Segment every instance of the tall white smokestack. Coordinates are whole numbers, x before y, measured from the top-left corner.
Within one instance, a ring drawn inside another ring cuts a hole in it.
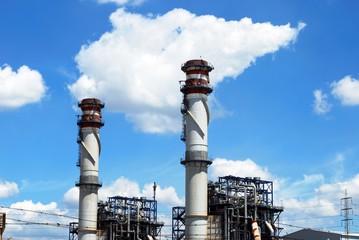
[[[209,63],[203,60],[190,60],[183,64],[181,70],[186,73],[186,79],[181,86],[181,91],[184,95],[182,108],[181,111],[183,115],[183,135],[182,140],[186,141],[186,151],[185,158],[181,163],[186,167],[186,175],[185,232],[185,239],[206,239],[207,235],[208,201],[207,185],[208,183],[207,169],[211,162],[208,158],[208,137],[209,111],[207,103],[207,96],[212,92],[212,88],[209,84],[209,72],[214,69]]]
[[[80,158],[78,164],[80,168],[80,179],[76,186],[79,187],[79,213],[78,236],[78,240],[96,240],[97,230],[97,217],[98,195],[98,190],[101,186],[98,180],[98,168],[99,156],[101,148],[100,139],[99,137],[100,129],[104,124],[101,119],[101,110],[104,106],[104,103],[97,99],[93,98],[87,98],[79,102],[78,105],[82,110],[82,115],[78,122],[79,132],[78,142],[80,146]]]

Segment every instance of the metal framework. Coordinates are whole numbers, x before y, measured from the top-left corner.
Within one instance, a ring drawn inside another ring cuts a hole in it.
[[[179,240],[184,238],[185,234],[185,207],[178,206],[172,208],[172,239],[176,239]]]
[[[207,226],[207,240],[246,240],[259,239],[257,236],[260,235],[260,239],[264,240],[269,240],[278,239],[280,234],[281,228],[278,227],[279,215],[283,211],[283,207],[278,207],[273,205],[273,182],[262,180],[259,178],[244,178],[232,176],[227,176],[223,177],[219,177],[217,182],[208,182],[208,200],[209,214]],[[172,210],[172,235],[174,240],[179,240],[183,238],[183,233],[184,229],[177,226],[183,226],[184,218],[179,217],[185,215],[184,208],[177,207]],[[183,210],[183,212],[179,212],[178,209]]]
[[[262,240],[277,239],[281,229],[275,227],[280,214],[284,208],[280,207],[273,206],[273,182],[262,180],[259,178],[244,178],[232,176],[226,176],[224,177],[219,177],[218,182],[209,183],[208,187],[209,201],[209,211],[211,215],[217,215],[221,216],[224,239],[241,239],[245,240],[254,239],[255,234],[254,230],[261,230],[256,234],[260,234]],[[256,224],[260,227],[255,229]]]
[[[111,240],[134,239],[155,239],[159,234],[164,223],[157,221],[157,200],[148,200],[145,198],[132,198],[117,196],[114,197],[109,197],[107,203],[99,203],[98,218],[101,239]]]
[[[76,222],[70,222],[69,227],[69,240],[78,240],[78,223]]]
[[[97,239],[100,240],[138,240],[136,239],[149,240],[156,239],[165,223],[157,221],[157,200],[148,200],[145,198],[132,198],[117,196],[114,197],[109,197],[107,202],[98,202],[98,209],[97,219],[98,226]],[[69,227],[69,240],[78,240],[78,223],[72,222]]]
[[[351,239],[349,238],[350,228],[350,222],[354,221],[353,220],[350,216],[353,212],[353,210],[351,207],[352,202],[352,198],[347,196],[347,191],[345,188],[345,197],[343,198],[341,198],[341,200],[343,207],[340,211],[344,212],[344,219],[341,221],[344,222],[345,236],[344,240],[345,239]]]

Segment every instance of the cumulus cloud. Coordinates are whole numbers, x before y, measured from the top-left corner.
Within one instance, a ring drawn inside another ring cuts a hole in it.
[[[184,206],[184,198],[181,198],[177,195],[176,190],[173,186],[171,186],[163,188],[161,186],[157,186],[156,191],[156,199],[159,203],[168,207],[169,208],[175,206]],[[142,192],[144,196],[148,198],[152,198],[153,194],[153,184],[146,184]]]
[[[128,179],[124,177],[120,177],[106,186],[106,185],[99,189],[99,200],[106,201],[108,197],[118,196],[127,197],[145,197],[151,199],[153,196],[153,183],[145,184],[142,190],[137,182]],[[162,188],[160,185],[157,185],[156,192],[156,198],[159,204],[164,205],[162,206],[170,207],[184,204],[184,199],[179,197],[176,192],[175,188],[171,186]],[[63,198],[63,202],[64,202],[66,206],[71,207],[78,206],[79,192],[79,188],[73,187],[66,192]]]
[[[181,118],[179,110],[182,96],[179,90],[178,81],[186,77],[180,70],[181,63],[190,59],[203,57],[214,65],[215,69],[211,74],[211,84],[215,86],[226,77],[236,77],[255,62],[256,58],[275,52],[281,48],[286,47],[296,40],[298,34],[305,24],[301,23],[296,27],[291,27],[290,24],[276,26],[269,23],[253,23],[250,18],[244,18],[238,21],[229,21],[209,15],[197,16],[183,9],[175,9],[163,15],[157,16],[145,16],[127,12],[123,9],[119,9],[110,16],[113,27],[112,31],[104,33],[100,39],[82,47],[76,57],[76,61],[81,74],[76,82],[68,86],[69,90],[76,98],[97,97],[104,101],[110,111],[124,113],[128,121],[132,122],[139,131],[154,133],[179,132],[181,128]]]
[[[344,78],[338,81],[331,84],[332,89],[331,94],[335,97],[340,101],[342,105],[352,106],[357,105],[359,105],[359,80],[351,77],[352,76],[345,76]]]
[[[325,184],[321,185],[317,190],[316,188],[316,193],[326,199],[328,199],[333,202],[338,202],[338,199],[342,198],[344,195],[345,190],[347,190],[349,195],[354,198],[358,198],[359,196],[359,173],[352,178],[345,181],[335,183],[331,184]]]
[[[328,96],[320,90],[316,90],[313,92],[315,100],[314,98],[313,110],[315,114],[321,115],[325,114],[330,111],[332,106],[328,101]]]
[[[99,200],[106,201],[108,197],[116,196],[131,197],[140,197],[141,195],[140,188],[137,182],[132,181],[124,177],[120,177],[108,185],[104,185],[103,187],[99,189]],[[65,205],[71,207],[78,206],[79,198],[79,189],[76,187],[74,187],[70,189],[64,194],[63,201]]]
[[[22,239],[50,239],[64,239],[64,237],[68,235],[68,223],[73,220],[66,217],[67,211],[60,210],[55,202],[44,204],[39,202],[35,203],[30,200],[24,200],[24,201],[11,204],[11,206],[5,210],[7,219],[7,226],[3,237],[10,237],[17,238],[20,234]],[[33,228],[35,224],[37,227]]]
[[[108,196],[109,197],[113,196],[134,197],[140,197],[140,188],[137,182],[132,181],[124,177],[120,177],[110,184],[110,185],[106,186],[106,185],[99,189],[99,198],[104,201],[106,201]]]
[[[70,189],[64,194],[63,199],[62,199],[66,206],[67,207],[71,209],[73,209],[78,208],[79,196],[79,191],[77,187],[73,187]]]
[[[217,177],[222,176],[226,176],[231,175],[241,177],[260,177],[265,180],[273,181],[274,177],[267,169],[260,166],[250,159],[242,160],[231,160],[219,158],[213,160],[213,162],[209,168],[209,175],[212,180],[216,180]]]
[[[3,180],[0,179],[0,198],[6,198],[15,195],[19,193],[18,185],[14,182],[10,182]]]
[[[3,66],[5,67],[0,67],[0,109],[12,109],[21,107],[27,104],[39,102],[45,95],[46,87],[41,74],[38,71],[30,69],[28,66],[24,66],[20,67],[17,71],[13,71],[11,67],[7,65]]]
[[[355,198],[359,198],[359,174],[346,180],[333,183],[327,183],[322,174],[315,174],[313,175],[304,175],[303,179],[298,180],[293,183],[286,183],[282,186],[282,190],[278,194],[277,198],[281,200],[281,203],[284,207],[284,211],[282,215],[281,222],[299,226],[317,228],[322,228],[322,226],[338,226],[338,222],[342,220],[341,211],[340,199],[345,196],[346,189],[349,197]],[[337,161],[342,161],[340,156],[338,156],[339,160]]]

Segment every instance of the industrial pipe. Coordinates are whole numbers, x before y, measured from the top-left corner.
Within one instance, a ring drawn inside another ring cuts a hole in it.
[[[261,237],[259,227],[256,221],[252,221],[252,229],[254,240],[261,240]]]
[[[268,229],[270,233],[270,236],[273,237],[274,235],[274,230],[271,224],[267,221],[265,221],[265,224]]]

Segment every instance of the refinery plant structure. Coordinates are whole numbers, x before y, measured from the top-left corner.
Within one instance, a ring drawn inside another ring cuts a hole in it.
[[[215,182],[208,181],[208,167],[212,162],[208,155],[208,127],[210,116],[207,100],[208,96],[213,90],[210,84],[209,73],[214,69],[212,65],[201,58],[188,61],[181,66],[181,70],[186,74],[186,79],[180,82],[180,90],[183,94],[183,99],[181,107],[183,130],[181,139],[185,144],[185,157],[179,162],[185,167],[185,206],[172,207],[172,240],[184,239],[189,240],[268,240],[279,239],[280,229],[278,223],[280,214],[284,209],[273,205],[273,183],[259,178],[232,176],[219,177]],[[98,200],[98,190],[102,185],[99,181],[99,158],[101,150],[100,129],[103,125],[101,110],[106,104],[95,98],[87,98],[80,101],[78,105],[82,111],[77,123],[79,127],[78,141],[79,147],[79,159],[77,165],[80,169],[80,177],[76,185],[79,189],[79,211],[78,222],[70,222],[69,233],[69,240],[142,240],[163,239],[160,232],[165,223],[159,221],[157,215],[156,182],[153,187],[154,191],[153,199],[118,196],[111,196],[104,202]]]
[[[126,197],[117,196],[113,197],[109,197],[106,202],[99,202],[98,205],[97,234],[96,239],[101,240],[107,240],[126,239],[133,240],[138,239],[149,240],[156,239],[160,232],[164,224],[161,222],[157,221],[157,201],[144,198],[138,198],[134,197],[132,198]],[[70,223],[69,240],[75,240],[80,239],[78,235],[78,224],[75,222]]]
[[[252,178],[248,177],[245,178],[232,176],[218,177],[218,181],[208,183],[208,207],[207,233],[206,237],[201,239],[222,240],[228,239],[231,240],[269,240],[278,239],[282,229],[279,226],[279,217],[284,207],[273,206],[273,182],[259,179],[259,177]],[[186,208],[181,206],[172,208],[172,240],[186,239],[185,232]]]

